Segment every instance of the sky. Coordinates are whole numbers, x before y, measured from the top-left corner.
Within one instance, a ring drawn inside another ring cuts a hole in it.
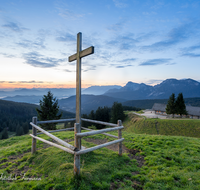
[[[119,85],[123,86],[129,81],[154,85],[159,83],[169,78],[184,79],[191,78],[200,82],[200,0],[86,0],[0,0],[0,88],[70,88],[75,87],[76,75],[76,61],[68,62],[68,57],[76,53],[76,47],[77,33],[82,32],[82,48],[84,49],[94,45],[94,54],[82,58],[82,86],[84,88],[95,85]]]

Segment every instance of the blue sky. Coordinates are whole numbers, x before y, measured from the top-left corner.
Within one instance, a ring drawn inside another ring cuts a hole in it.
[[[180,79],[191,78],[200,82],[200,0],[194,0],[98,0],[0,0],[0,88],[35,87],[75,87],[75,61],[68,63],[68,57],[76,52],[76,38],[78,32],[82,32],[83,42],[83,49],[93,45],[95,48],[95,53],[82,59],[82,86],[87,87],[93,85],[124,85],[129,81],[154,85],[168,78],[175,78]]]

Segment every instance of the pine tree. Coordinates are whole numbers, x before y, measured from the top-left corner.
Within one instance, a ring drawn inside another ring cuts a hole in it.
[[[118,120],[122,120],[122,122],[125,118],[125,115],[123,111],[123,107],[121,103],[115,102],[114,103],[111,109],[111,122],[113,123],[117,123]]]
[[[16,131],[16,136],[19,136],[24,135],[23,127],[18,125]]]
[[[48,91],[47,95],[44,95],[42,102],[40,99],[40,109],[36,108],[38,115],[38,119],[41,121],[49,120],[53,120],[60,119],[62,115],[62,113],[58,115],[57,115],[59,111],[58,100],[52,96],[54,95],[49,91]],[[56,128],[56,124],[43,124],[40,126],[46,130],[55,130]]]
[[[183,98],[183,94],[181,93],[179,93],[175,103],[176,107],[176,112],[178,115],[179,113],[182,118],[182,115],[187,115],[187,113],[185,103]]]
[[[7,139],[8,137],[8,135],[7,128],[4,128],[2,134],[1,139]]]
[[[22,126],[24,133],[25,134],[27,134],[29,131],[29,124],[27,123],[23,123]]]
[[[104,106],[104,108],[100,107],[99,106],[95,113],[95,119],[99,121],[109,122],[110,118],[109,113],[109,108]],[[96,128],[99,129],[101,129],[105,127],[105,125],[96,124]]]
[[[172,114],[174,119],[174,115],[176,112],[175,98],[175,94],[173,92],[172,94],[169,98],[168,103],[166,107],[166,113],[168,114]]]

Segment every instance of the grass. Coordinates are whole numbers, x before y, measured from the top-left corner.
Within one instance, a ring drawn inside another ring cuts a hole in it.
[[[31,155],[31,137],[28,135],[17,137],[12,137],[8,139],[0,141],[0,189],[5,190],[20,190],[24,189],[43,190],[52,190],[77,189],[81,190],[106,189],[119,189],[124,190],[133,189],[142,190],[140,189],[151,190],[196,190],[200,189],[200,139],[181,136],[175,136],[135,134],[133,124],[145,121],[147,127],[146,132],[152,133],[156,133],[155,125],[151,125],[152,121],[161,121],[144,119],[140,117],[131,117],[129,116],[125,122],[126,128],[123,132],[124,144],[131,152],[125,153],[120,157],[117,152],[105,148],[99,149],[81,156],[81,177],[74,177],[73,172],[73,164],[74,156],[54,147],[50,147],[42,142],[37,141],[37,154]],[[96,135],[82,138],[82,145],[89,148],[96,145],[91,142],[87,142],[87,138],[96,139],[103,139],[112,140],[112,138],[102,135]],[[65,131],[53,134],[62,139],[70,139],[73,145],[74,131]],[[50,140],[46,135],[38,135],[42,138]],[[15,180],[3,180],[3,178],[10,178]],[[117,135],[117,132],[111,132],[111,134]],[[181,126],[177,126],[179,129]]]
[[[131,112],[129,112],[127,117],[123,124],[125,126],[126,130],[127,131],[138,134],[145,134],[160,135],[181,136],[195,137],[200,138],[200,120],[194,119],[161,119],[149,118],[149,119],[139,116],[136,115]]]
[[[136,162],[131,160],[128,155],[118,156],[117,152],[111,151],[107,151],[107,148],[103,148],[86,154],[81,156],[81,175],[80,179],[75,178],[73,174],[73,164],[74,156],[54,147],[42,148],[45,145],[41,142],[38,142],[37,149],[38,147],[37,153],[33,155],[29,152],[31,145],[31,138],[24,134],[16,144],[15,138],[10,138],[10,141],[5,140],[1,141],[0,158],[1,168],[0,173],[3,173],[3,177],[8,178],[11,174],[14,179],[16,175],[17,180],[10,181],[6,180],[0,180],[0,189],[72,189],[109,189],[112,183],[116,188],[121,186],[130,188],[135,184],[128,178],[131,178],[131,171],[136,171],[137,167]],[[67,138],[72,140],[73,132],[60,132],[55,135],[62,139]],[[91,147],[95,145],[82,140],[82,144],[87,147]],[[23,178],[25,172],[25,178],[40,179],[42,180],[24,180]],[[16,145],[21,147],[21,151],[16,150]],[[102,135],[98,135],[97,138],[102,138]],[[26,147],[30,147],[28,151]],[[44,138],[44,135],[41,135]]]

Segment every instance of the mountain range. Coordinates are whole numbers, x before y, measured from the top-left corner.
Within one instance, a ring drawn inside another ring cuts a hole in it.
[[[178,93],[183,93],[184,98],[199,97],[200,97],[200,84],[199,82],[192,79],[184,79],[180,80],[174,79],[167,79],[161,83],[154,86],[147,85],[143,83],[139,84],[137,83],[129,82],[123,87],[119,89],[112,89],[103,94],[110,97],[121,98],[128,100],[133,100],[152,99],[168,99],[171,94],[174,93],[176,94],[174,95],[178,95]]]
[[[131,106],[135,106],[134,105],[135,100],[146,100],[163,99],[167,100],[172,93],[175,93],[176,97],[179,93],[183,93],[183,98],[191,98],[200,97],[200,83],[192,79],[184,79],[180,80],[174,79],[168,79],[154,86],[147,85],[143,83],[139,83],[129,82],[123,87],[115,85],[111,86],[92,86],[88,88],[82,90],[82,98],[81,102],[82,106],[82,113],[89,113],[92,109],[95,110],[100,106],[102,107],[105,106],[112,107],[113,102],[117,101],[122,103],[125,105],[130,105],[126,102],[132,100]],[[48,90],[51,90],[55,97],[59,99],[59,104],[61,109],[72,112],[75,112],[75,88],[71,89],[25,89],[15,90],[14,92],[14,97],[6,97],[2,99],[11,101],[32,103],[39,104],[39,100],[41,100],[43,95],[45,95]],[[13,96],[13,94],[10,91],[9,93]],[[0,98],[2,95],[0,91]]]

